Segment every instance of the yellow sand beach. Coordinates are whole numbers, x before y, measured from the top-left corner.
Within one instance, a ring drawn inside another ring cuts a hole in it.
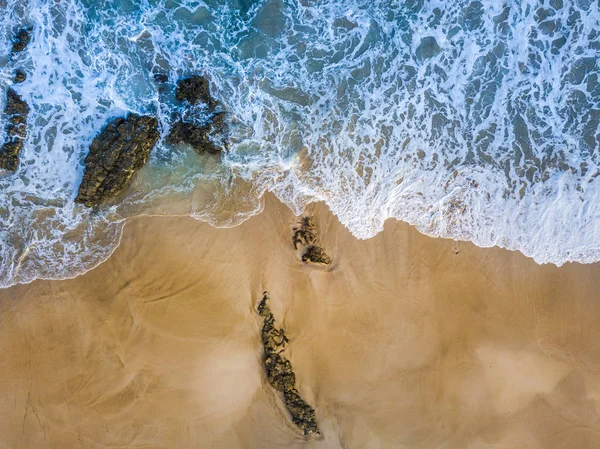
[[[186,217],[149,217],[133,219],[126,225],[121,244],[109,260],[79,278],[62,281],[38,281],[0,291],[0,449],[84,448],[255,449],[297,448],[392,449],[591,449],[600,447],[600,265],[539,266],[519,253],[423,236],[405,223],[388,221],[383,232],[368,241],[356,240],[321,203],[308,206],[306,213],[315,217],[322,245],[335,261],[329,268],[303,264],[292,244],[292,227],[299,218],[269,194],[263,212],[235,228],[218,229]],[[270,291],[272,310],[290,338],[287,354],[295,369],[299,392],[315,409],[323,437],[305,439],[291,422],[280,395],[267,383],[262,364],[261,322],[255,310],[264,290]]]

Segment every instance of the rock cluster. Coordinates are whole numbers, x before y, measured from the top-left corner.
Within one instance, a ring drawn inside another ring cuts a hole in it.
[[[299,223],[299,226],[293,227],[293,237],[292,239],[295,249],[298,249],[299,245],[304,249],[301,257],[302,262],[308,262],[328,265],[332,263],[332,259],[321,247],[316,244],[318,235],[316,226],[311,217],[304,216]]]
[[[16,171],[19,161],[19,154],[23,146],[23,142],[27,133],[27,117],[30,110],[28,105],[13,89],[9,88],[7,92],[7,98],[4,113],[8,118],[8,122],[5,128],[6,139],[0,150],[0,170]],[[30,41],[30,36],[31,28],[23,28],[18,31],[13,41],[12,52],[13,55],[21,52],[26,48]],[[17,69],[13,81],[20,84],[26,80],[26,74],[22,69]]]
[[[8,118],[8,122],[5,129],[6,136],[6,140],[0,149],[0,169],[14,171],[17,169],[19,161],[19,154],[23,145],[23,141],[26,136],[27,130],[27,116],[29,112],[29,107],[25,101],[10,87],[7,92],[7,99],[4,113]]]
[[[210,115],[209,119],[206,124],[201,125],[179,117],[173,125],[167,137],[167,143],[172,144],[186,144],[191,146],[196,152],[201,153],[205,152],[215,154],[221,152],[226,143],[225,141],[218,143],[217,139],[223,139],[226,133],[225,116],[224,112],[220,112],[214,111],[219,103],[211,97],[208,82],[204,77],[195,75],[189,78],[183,79],[178,82],[176,92],[176,96],[177,100],[187,105],[192,106],[199,104],[205,104]]]
[[[261,335],[264,351],[264,362],[268,381],[272,387],[283,393],[286,407],[292,418],[293,423],[307,435],[320,435],[316,419],[315,410],[303,400],[295,386],[296,377],[291,364],[281,353],[285,350],[288,340],[283,329],[276,329],[275,324],[275,319],[268,302],[269,298],[269,293],[265,291],[258,308],[259,315],[264,319]]]
[[[109,124],[94,138],[88,155],[85,160],[85,172],[75,201],[89,207],[97,205],[106,199],[117,196],[129,185],[133,176],[145,163],[151,150],[159,138],[157,118],[131,114],[124,118],[118,118]],[[166,139],[167,143],[189,144],[198,152],[219,153],[221,149],[214,140],[213,135],[225,135],[225,113],[215,111],[217,103],[210,95],[208,81],[199,75],[178,81],[176,96],[179,101],[189,105],[206,104],[211,115],[207,123],[202,125],[186,121],[180,117],[173,125]],[[166,74],[158,73],[154,75],[156,83],[167,83],[169,78]]]
[[[104,200],[115,196],[120,193],[129,185],[134,174],[145,164],[149,154],[159,138],[158,123],[156,118],[134,114],[130,114],[126,117],[113,119],[93,140],[89,152],[85,160],[85,170],[75,202],[84,204],[89,207],[100,204]]]

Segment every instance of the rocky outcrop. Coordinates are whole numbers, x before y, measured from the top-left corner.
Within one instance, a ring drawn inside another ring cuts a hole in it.
[[[25,50],[30,41],[30,34],[33,28],[23,28],[18,31],[13,41],[12,50],[12,54],[16,54],[21,52]]]
[[[128,187],[135,173],[144,166],[151,150],[155,145],[159,137],[157,118],[130,114],[125,118],[116,118],[105,127],[93,140],[88,154],[85,160],[85,170],[75,202],[84,204],[89,207],[99,204],[106,199],[116,196]]]
[[[14,171],[17,169],[19,161],[19,154],[23,145],[23,141],[26,136],[27,130],[27,117],[30,109],[27,104],[13,89],[9,88],[7,92],[7,99],[4,113],[8,118],[8,122],[5,129],[6,141],[0,149],[0,169]]]
[[[320,435],[320,433],[316,419],[315,410],[306,403],[295,388],[293,388],[284,392],[284,397],[286,406],[292,417],[292,422],[302,430],[305,435]]]
[[[299,222],[299,226],[293,227],[293,235],[292,239],[295,249],[302,248],[302,253],[301,260],[304,262],[308,262],[328,265],[332,263],[332,260],[330,256],[326,254],[322,247],[318,246],[316,243],[318,239],[318,234],[316,225],[311,217],[303,216]]]
[[[293,423],[306,435],[320,435],[316,419],[315,410],[303,400],[295,386],[296,377],[291,364],[281,353],[285,350],[288,340],[283,329],[276,329],[275,324],[275,319],[268,302],[269,298],[269,293],[265,291],[258,308],[259,315],[263,318],[263,326],[261,335],[264,351],[264,365],[269,384],[278,391],[283,393],[286,407],[291,416]]]
[[[19,163],[19,154],[23,146],[23,142],[27,133],[27,117],[30,110],[28,105],[13,89],[9,88],[7,92],[7,97],[4,112],[8,119],[5,129],[6,140],[0,149],[0,170],[16,171]],[[30,41],[30,36],[31,28],[23,28],[18,31],[13,41],[12,50],[12,56],[25,50]],[[22,70],[17,68],[13,81],[20,84],[26,80],[26,73]]]
[[[167,138],[167,143],[172,144],[188,144],[199,154],[206,152],[212,154],[217,154],[222,151],[222,147],[216,143],[213,136],[217,128],[211,123],[203,126],[199,126],[190,122],[185,122],[180,120],[174,123]]]
[[[218,104],[210,95],[208,80],[201,76],[193,76],[182,80],[177,83],[176,96],[177,100],[189,106],[205,104],[210,115],[207,121],[201,124],[179,117],[172,126],[166,141],[170,144],[186,144],[191,146],[196,152],[216,154],[221,152],[227,146],[225,112],[214,112]]]

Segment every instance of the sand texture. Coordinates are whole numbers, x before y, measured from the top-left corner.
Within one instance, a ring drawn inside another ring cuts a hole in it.
[[[125,228],[121,245],[109,260],[81,277],[63,281],[39,281],[0,291],[0,449],[55,448],[275,449],[279,448],[410,449],[594,449],[600,447],[600,265],[539,266],[519,253],[424,237],[406,224],[389,221],[384,232],[367,241],[356,240],[322,204],[310,205],[306,213],[314,216],[319,244],[334,261],[329,267],[301,263],[301,249],[293,250],[292,229],[299,219],[269,195],[263,212],[236,228],[220,229],[183,217],[133,219]],[[305,438],[291,421],[280,394],[268,385],[263,367],[262,320],[256,310],[264,290],[270,291],[272,311],[290,339],[285,353],[295,370],[297,391],[315,410],[322,438]]]

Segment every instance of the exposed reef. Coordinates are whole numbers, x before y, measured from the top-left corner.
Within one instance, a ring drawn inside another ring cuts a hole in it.
[[[226,135],[227,129],[225,121],[225,112],[215,110],[219,103],[211,97],[208,81],[204,77],[195,75],[189,78],[183,79],[178,82],[176,92],[177,100],[191,107],[201,104],[205,104],[210,118],[204,123],[200,124],[179,116],[172,127],[166,140],[168,144],[189,144],[198,154],[205,153],[217,154],[227,147]]]
[[[15,171],[19,163],[19,154],[22,148],[24,139],[27,133],[27,117],[30,110],[28,104],[10,87],[7,92],[7,98],[4,113],[8,118],[8,122],[5,128],[6,139],[4,144],[0,149],[0,169]]]
[[[75,202],[84,204],[89,207],[97,205],[106,199],[116,196],[128,187],[135,173],[144,166],[151,150],[155,145],[159,137],[157,118],[130,114],[125,118],[116,118],[105,127],[93,140],[88,154],[85,159],[85,170]]]
[[[306,435],[321,435],[316,420],[315,410],[303,400],[295,386],[296,377],[291,364],[286,358],[281,355],[289,341],[283,328],[275,328],[275,319],[268,302],[270,298],[268,292],[265,292],[258,308],[259,315],[263,318],[263,326],[261,335],[264,351],[264,365],[269,384],[278,391],[283,393],[286,407],[291,416],[293,423]]]
[[[301,258],[302,262],[308,262],[328,265],[332,263],[332,259],[323,249],[323,248],[316,244],[318,239],[318,233],[317,228],[312,218],[307,216],[301,218],[298,226],[293,227],[293,234],[292,241],[295,249],[302,248],[302,254]]]

